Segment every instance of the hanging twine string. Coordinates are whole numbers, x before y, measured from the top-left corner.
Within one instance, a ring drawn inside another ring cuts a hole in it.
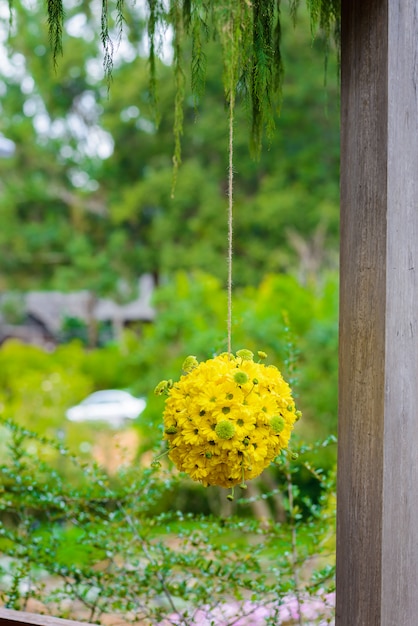
[[[231,85],[229,101],[229,154],[228,177],[228,242],[227,265],[227,351],[231,355],[232,333],[232,272],[233,250],[233,150],[234,128],[234,116],[235,98],[233,81],[231,81]]]

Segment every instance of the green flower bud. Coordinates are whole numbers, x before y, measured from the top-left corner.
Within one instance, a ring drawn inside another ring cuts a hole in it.
[[[270,420],[270,426],[273,431],[277,434],[279,434],[283,429],[285,425],[285,421],[283,417],[276,415],[277,416],[273,416]]]
[[[248,382],[248,376],[245,372],[241,371],[237,371],[234,375],[234,381],[239,385],[246,384],[244,383]]]
[[[242,349],[237,351],[236,355],[243,360],[252,360],[254,355],[250,350],[246,349]]]
[[[168,381],[164,380],[163,380],[155,387],[154,392],[157,395],[161,395],[165,392],[167,391],[168,383]]]
[[[267,358],[267,354],[263,351],[258,351],[257,354],[260,359],[265,359]]]
[[[225,420],[220,422],[216,425],[215,432],[217,436],[221,439],[228,440],[234,436],[235,432],[235,426],[229,421]]]
[[[176,427],[177,426],[172,425],[170,426],[169,426],[165,429],[165,433],[169,435],[172,435],[177,433],[178,431]]]
[[[295,412],[296,418],[297,421],[300,420],[301,416],[302,418],[302,412],[298,410],[298,411]]]
[[[183,363],[182,368],[184,372],[189,372],[196,368],[199,364],[196,357],[192,355],[191,355],[187,357]]]

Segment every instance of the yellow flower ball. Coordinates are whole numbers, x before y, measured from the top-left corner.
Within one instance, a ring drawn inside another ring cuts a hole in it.
[[[253,362],[253,353],[247,350],[239,350],[236,356],[225,353],[199,364],[195,358],[185,370],[179,381],[164,387],[167,395],[164,413],[164,438],[168,441],[170,458],[179,470],[186,472],[192,479],[201,483],[205,486],[216,485],[228,488],[258,476],[288,444],[293,427],[300,415],[296,410],[290,387],[276,367]]]

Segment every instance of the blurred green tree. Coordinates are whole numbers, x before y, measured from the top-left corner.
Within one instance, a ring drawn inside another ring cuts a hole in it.
[[[88,288],[98,293],[116,293],[121,279],[135,286],[138,275],[146,271],[165,276],[179,269],[209,271],[223,279],[226,250],[227,125],[224,109],[225,98],[219,74],[220,53],[216,43],[209,44],[206,55],[207,77],[205,97],[196,100],[187,84],[184,109],[183,161],[174,198],[170,197],[172,171],[174,82],[169,61],[157,65],[160,126],[157,130],[155,108],[150,92],[148,66],[145,58],[143,25],[135,7],[126,7],[127,33],[116,56],[109,96],[103,78],[100,47],[93,35],[97,20],[85,5],[68,7],[65,20],[65,53],[54,73],[41,8],[16,5],[14,19],[17,25],[10,37],[11,52],[1,72],[0,104],[2,109],[0,130],[17,144],[14,158],[0,161],[0,208],[3,227],[0,236],[0,287]],[[338,228],[338,93],[335,63],[329,61],[328,86],[324,87],[324,40],[311,38],[307,14],[300,13],[301,28],[293,30],[290,17],[283,13],[282,53],[286,71],[283,101],[275,139],[256,163],[248,151],[248,115],[244,108],[237,108],[235,132],[235,285],[257,284],[265,272],[293,271],[300,266],[303,277],[320,266],[334,263]],[[324,236],[317,247],[318,232]],[[2,19],[4,33],[8,15]]]

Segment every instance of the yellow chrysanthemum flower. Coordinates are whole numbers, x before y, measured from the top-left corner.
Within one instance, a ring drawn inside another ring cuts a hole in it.
[[[281,450],[287,448],[294,423],[300,418],[300,412],[296,410],[290,387],[276,367],[253,362],[253,353],[248,350],[239,350],[235,356],[225,353],[201,363],[194,357],[185,360],[184,373],[179,381],[167,386],[166,381],[157,386],[156,393],[164,389],[168,396],[164,412],[164,437],[169,443],[168,455],[178,469],[189,474],[192,479],[206,486],[217,485],[228,488],[240,484],[245,487],[244,481],[256,477],[277,457]],[[259,353],[264,359],[266,353]]]

